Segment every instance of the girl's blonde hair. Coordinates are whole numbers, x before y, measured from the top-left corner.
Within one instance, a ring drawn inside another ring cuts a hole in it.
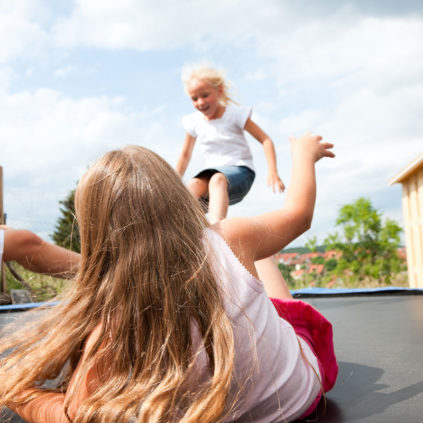
[[[234,343],[232,326],[225,312],[219,290],[211,270],[203,243],[204,232],[207,222],[199,204],[184,186],[180,178],[164,160],[149,150],[135,145],[107,153],[94,164],[83,177],[76,190],[75,203],[81,238],[81,259],[79,271],[71,289],[58,305],[46,311],[33,323],[15,333],[8,329],[1,339],[0,353],[9,353],[0,364],[0,406],[18,406],[47,392],[40,385],[61,375],[62,385],[53,392],[66,391],[71,377],[81,357],[85,340],[94,329],[100,325],[100,334],[89,354],[80,374],[98,365],[101,383],[79,407],[74,422],[161,422],[180,421],[185,423],[221,421],[231,406],[228,402],[234,364]],[[197,325],[202,336],[211,376],[208,382],[200,386],[191,386],[187,381],[196,361],[191,332],[193,324]],[[69,389],[66,394],[65,411],[76,392]]]
[[[226,80],[224,71],[221,69],[216,69],[206,64],[197,64],[195,65],[189,65],[184,67],[182,71],[182,80],[186,93],[187,91],[187,87],[192,80],[196,80],[205,81],[213,87],[216,88],[222,87],[222,92],[219,99],[223,105],[234,104],[238,104],[232,97],[230,90],[230,83]]]

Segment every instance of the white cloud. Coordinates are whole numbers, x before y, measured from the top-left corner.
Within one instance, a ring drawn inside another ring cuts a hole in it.
[[[67,97],[57,91],[49,89],[40,89],[33,92],[23,92],[15,94],[0,94],[0,143],[2,147],[2,164],[4,168],[5,209],[8,214],[9,224],[44,232],[51,233],[59,211],[58,201],[68,194],[87,167],[91,163],[107,150],[121,147],[126,144],[142,144],[159,152],[169,140],[164,124],[154,111],[128,112],[125,108],[125,101],[120,97],[83,98],[76,100]],[[171,158],[175,153],[171,149],[167,149]]]
[[[65,67],[56,69],[54,72],[55,77],[59,78],[63,78],[70,74],[73,70],[73,67],[71,66],[67,66]]]
[[[174,2],[170,0],[148,1],[127,0],[116,2],[109,0],[93,0],[89,1],[77,0],[72,16],[58,20],[53,31],[57,44],[66,46],[85,45],[107,48],[129,48],[143,51],[153,49],[168,49],[188,43],[196,45],[199,50],[207,50],[208,46],[216,40],[230,42],[238,39],[242,41],[249,38],[249,33],[252,29],[251,16],[254,16],[254,28],[271,19],[275,27],[275,14],[280,16],[285,7],[279,2],[270,0],[260,7],[253,0],[235,1],[216,0],[212,4],[206,0]]]
[[[307,130],[317,131],[336,144],[337,159],[324,161],[318,165],[319,187],[315,223],[321,232],[334,221],[339,205],[365,195],[398,196],[398,190],[387,186],[388,179],[421,151],[423,94],[423,20],[421,15],[364,12],[369,8],[363,3],[324,1],[306,8],[307,2],[286,2],[278,0],[266,0],[258,7],[255,1],[189,1],[77,0],[69,16],[54,15],[41,0],[15,1],[0,4],[0,38],[9,40],[0,50],[0,110],[1,142],[8,180],[13,182],[15,188],[6,188],[7,201],[12,210],[49,219],[57,202],[73,185],[90,161],[107,149],[127,143],[139,142],[154,148],[173,164],[183,141],[174,139],[179,130],[178,101],[170,97],[165,107],[149,111],[149,98],[144,99],[145,109],[140,111],[126,99],[117,96],[113,76],[100,75],[108,50],[131,49],[141,53],[149,49],[161,57],[161,67],[180,67],[171,57],[175,47],[191,54],[193,47],[207,59],[229,51],[222,61],[238,49],[248,51],[248,60],[232,64],[228,71],[237,72],[244,87],[253,86],[259,96],[252,98],[257,121],[275,141],[282,175],[286,183],[289,179],[290,163],[287,134],[299,135]],[[54,76],[61,89],[77,74],[83,81],[88,71],[98,73],[100,90],[89,96],[63,93],[43,82],[38,87],[9,89],[20,73],[14,63],[17,58],[29,61],[30,70],[35,68],[31,82],[40,78],[40,50],[47,59],[43,70]],[[251,192],[243,202],[230,208],[230,214],[254,214],[283,203],[283,196],[276,196],[266,189],[266,165],[261,146],[252,141],[258,175]],[[95,57],[85,68],[84,60],[78,61],[79,46],[95,47],[89,52]],[[195,149],[187,177],[195,171],[201,161]],[[400,208],[400,199],[398,204],[389,208],[390,215],[398,216]],[[270,99],[260,92],[261,87],[278,94]],[[139,77],[148,80],[148,72],[140,68]],[[172,81],[163,81],[160,89],[167,90]],[[102,49],[103,58],[96,59],[96,48]],[[30,190],[34,193],[30,203],[25,194]],[[44,48],[54,44],[53,53]]]
[[[253,72],[248,72],[244,77],[245,80],[248,81],[260,81],[268,78],[269,77],[269,73],[263,69],[259,69]]]
[[[45,31],[35,19],[40,17],[35,6],[36,3],[42,8],[42,2],[34,2],[32,7],[30,1],[21,1],[17,2],[3,2],[0,6],[0,39],[3,40],[0,50],[0,63],[15,59],[19,55],[24,54],[30,56],[36,56],[46,43],[48,38]]]
[[[12,68],[7,66],[3,66],[5,67],[0,67],[0,92],[6,92],[9,88],[11,82],[15,76],[14,72]]]

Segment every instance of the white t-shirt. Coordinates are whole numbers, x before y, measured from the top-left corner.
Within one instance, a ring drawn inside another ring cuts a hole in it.
[[[225,418],[224,422],[252,422],[256,423],[289,422],[298,418],[307,411],[319,393],[321,387],[317,376],[319,369],[317,359],[308,344],[296,334],[291,324],[280,317],[265,291],[262,283],[255,278],[240,262],[221,236],[212,230],[206,229],[205,245],[210,254],[213,272],[222,289],[226,311],[233,325],[235,345],[235,371],[233,385],[231,389],[232,395],[236,395],[241,385],[243,389],[235,408],[229,416]],[[200,356],[200,364],[197,370],[197,383],[201,383],[207,376],[206,366],[207,360]]]
[[[206,168],[234,165],[237,166],[246,166],[254,170],[252,154],[244,134],[244,127],[252,112],[252,107],[227,105],[224,113],[221,118],[210,120],[205,119],[204,115],[199,110],[183,117],[182,121],[185,131],[190,135],[196,139],[200,146],[205,162]]]

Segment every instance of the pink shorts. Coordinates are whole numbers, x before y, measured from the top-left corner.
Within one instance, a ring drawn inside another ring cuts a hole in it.
[[[324,316],[309,304],[300,300],[271,298],[271,300],[280,316],[292,325],[297,335],[301,337],[310,347],[318,360],[323,392],[328,392],[335,384],[338,372],[338,365],[336,359],[334,350],[332,325]],[[322,395],[321,392],[307,411],[302,417],[305,417],[315,410]]]

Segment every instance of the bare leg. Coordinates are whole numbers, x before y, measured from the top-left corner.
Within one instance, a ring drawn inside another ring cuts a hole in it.
[[[215,223],[220,220],[224,219],[226,217],[229,205],[228,187],[228,183],[226,178],[223,174],[218,172],[212,175],[209,182],[209,220],[211,224]]]
[[[193,178],[189,181],[188,186],[188,188],[195,198],[199,198],[204,197],[208,194],[209,178],[210,177],[201,177],[199,178]]]
[[[268,258],[256,261],[255,264],[259,277],[262,282],[264,286],[265,290],[269,297],[274,298],[288,298],[292,299],[292,296],[287,285],[285,280],[272,256]]]
[[[43,240],[35,234],[27,230],[17,230],[2,226],[0,228],[5,230],[4,239],[4,246],[3,261],[16,261],[29,270],[40,273],[67,278],[71,278],[76,272],[78,268],[80,259],[80,255],[72,251],[47,242]]]

